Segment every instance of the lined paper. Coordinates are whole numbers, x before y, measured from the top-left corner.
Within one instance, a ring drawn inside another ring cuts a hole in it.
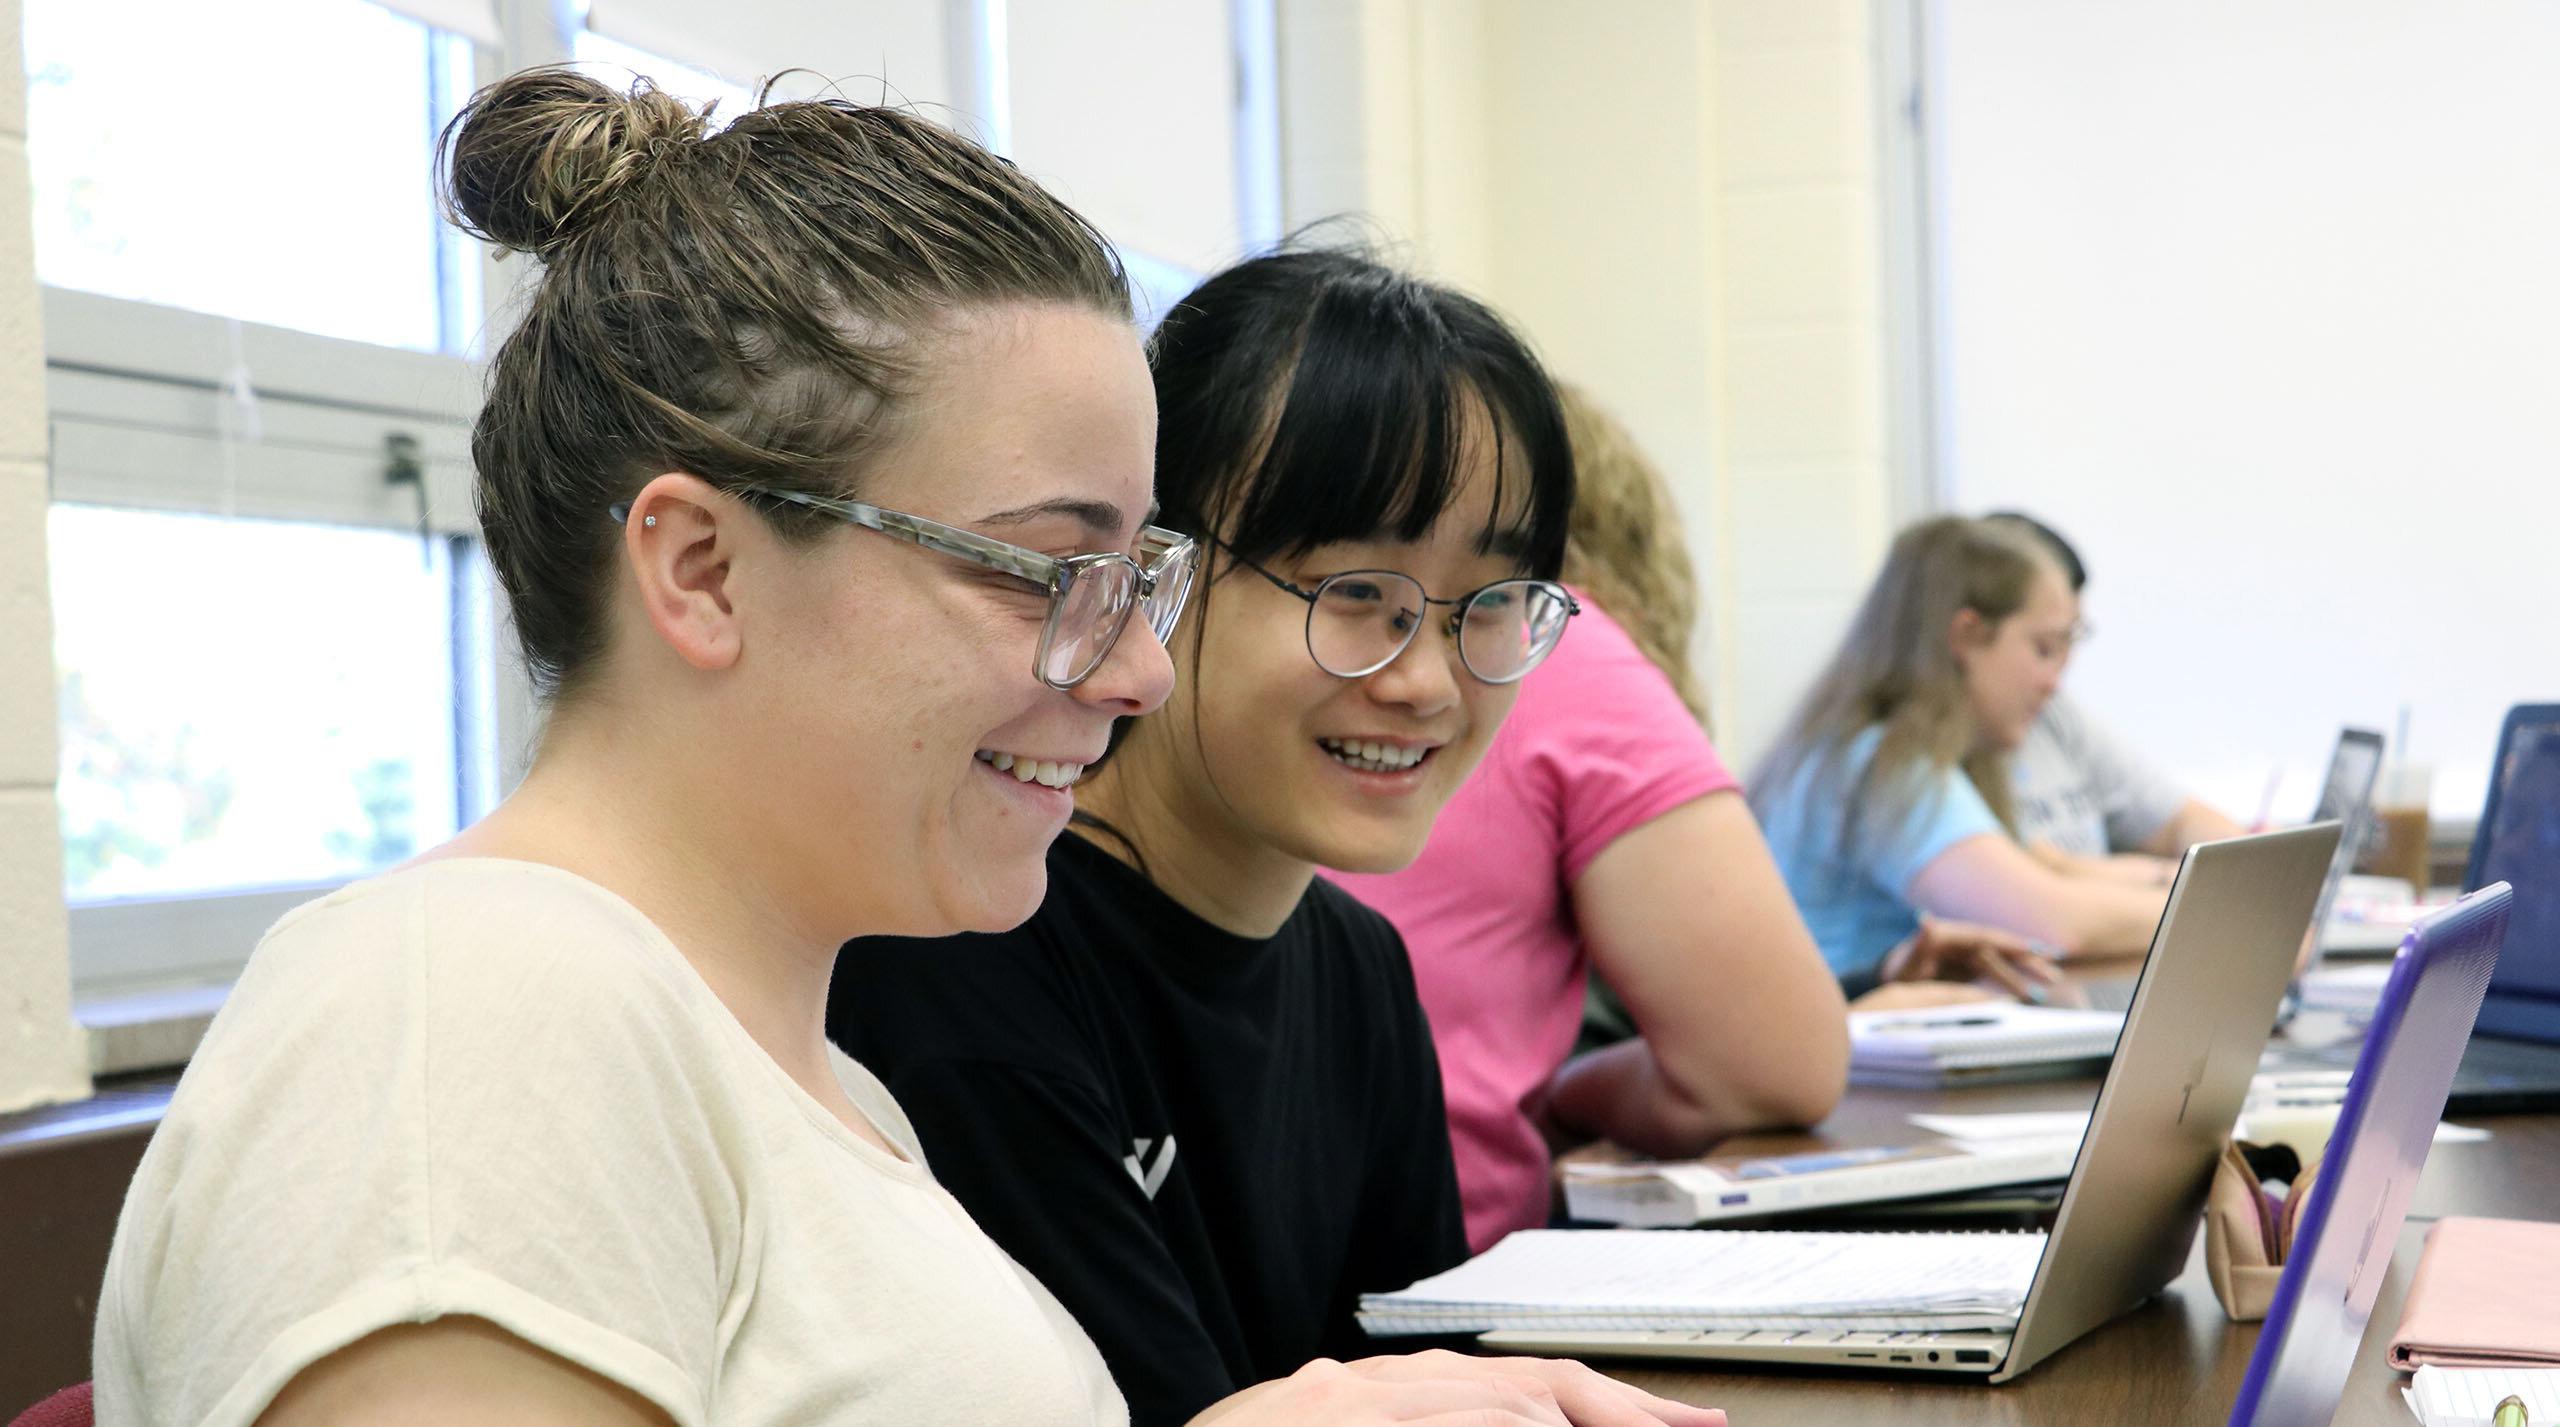
[[[2085,1135],[2091,1114],[2081,1111],[1951,1114],[1913,1113],[1906,1118],[1914,1126],[1955,1140],[1970,1143],[2024,1139],[2070,1138],[2076,1141]]]
[[[2528,1422],[2536,1427],[2560,1421],[2560,1369],[2450,1369],[2426,1366],[2419,1368],[2404,1396],[2424,1427],[2491,1427],[2496,1405],[2510,1394],[2520,1397],[2526,1406]]]
[[[1482,1256],[1395,1293],[1363,1295],[1360,1321],[1371,1334],[1476,1332],[1500,1329],[1835,1328],[1912,1331],[2013,1327],[2046,1241],[2041,1233],[1832,1233],[1710,1230],[1618,1231],[1529,1230],[1513,1234]]]

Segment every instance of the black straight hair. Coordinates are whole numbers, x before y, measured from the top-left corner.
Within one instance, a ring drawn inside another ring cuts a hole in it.
[[[1456,498],[1463,480],[1461,439],[1473,405],[1490,415],[1496,454],[1493,525],[1478,537],[1483,550],[1516,556],[1524,573],[1552,579],[1561,568],[1573,497],[1573,462],[1561,407],[1548,375],[1525,341],[1484,304],[1352,250],[1289,250],[1251,259],[1212,277],[1171,309],[1155,333],[1150,356],[1159,410],[1156,493],[1164,524],[1219,539],[1236,555],[1256,561],[1345,541],[1422,539]]]
[[[1157,523],[1201,537],[1205,586],[1235,571],[1237,561],[1301,554],[1335,542],[1421,540],[1459,495],[1466,476],[1461,443],[1474,406],[1488,414],[1495,451],[1492,521],[1477,539],[1480,549],[1513,557],[1528,576],[1553,579],[1561,570],[1574,495],[1574,464],[1562,408],[1553,383],[1526,341],[1484,303],[1404,273],[1356,249],[1289,248],[1250,259],[1211,277],[1168,311],[1150,341],[1149,358],[1158,402]],[[1073,822],[1119,841],[1149,876],[1145,854],[1125,831],[1080,809]],[[1138,721],[1119,719],[1100,765],[1116,752]],[[1208,619],[1206,601],[1195,598],[1189,619]],[[1202,675],[1196,651],[1186,678]]]

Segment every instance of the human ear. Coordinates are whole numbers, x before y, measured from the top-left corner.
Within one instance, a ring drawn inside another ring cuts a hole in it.
[[[668,472],[651,479],[631,501],[623,533],[624,549],[643,609],[653,630],[677,656],[696,669],[717,670],[735,663],[743,647],[743,634],[730,595],[731,568],[738,542],[737,523],[748,516],[742,505],[700,478],[684,472]]]
[[[1978,612],[1970,608],[1959,609],[1948,626],[1947,639],[1950,652],[1961,670],[1970,654],[1989,644],[1996,631],[1995,626]]]

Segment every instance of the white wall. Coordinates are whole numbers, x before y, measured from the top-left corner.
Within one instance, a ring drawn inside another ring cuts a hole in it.
[[[2499,716],[2511,701],[2560,697],[2560,566],[2551,552],[2560,512],[2560,9],[2542,0],[2260,0],[2241,6],[2197,0],[1934,0],[1937,194],[1941,205],[1942,458],[1962,507],[2025,506],[2078,542],[2095,572],[2088,613],[2101,632],[2070,674],[2074,691],[2151,752],[2242,817],[2254,812],[2272,768],[2289,774],[2276,812],[2299,817],[2338,723],[2390,729],[2400,704],[2412,705],[2415,755],[2435,763],[2438,816],[2476,815]]]
[[[1427,0],[1282,0],[1280,16],[1286,198],[1292,225],[1346,209],[1369,213],[1414,267],[1481,295],[1521,326],[1559,375],[1583,385],[1623,420],[1668,476],[1682,505],[1706,605],[1693,648],[1723,752],[1747,766],[1836,638],[1882,547],[1893,479],[1881,405],[1886,327],[1879,292],[1874,43],[1865,0],[1619,0],[1587,7],[1518,0],[1451,6]]]
[[[86,1048],[70,1015],[67,936],[55,802],[56,712],[45,543],[48,501],[41,308],[34,271],[18,0],[0,0],[0,1112],[87,1094]]]
[[[1236,141],[1237,61],[1228,0],[1186,0],[1173,6],[1138,0],[1078,0],[1077,4],[1027,3],[1007,6],[1013,155],[1025,170],[1049,185],[1122,246],[1195,269],[1214,269],[1234,260],[1244,244],[1237,213]]]

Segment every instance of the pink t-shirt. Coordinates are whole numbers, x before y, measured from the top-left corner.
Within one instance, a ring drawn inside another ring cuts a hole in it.
[[[1437,1045],[1469,1242],[1479,1252],[1515,1229],[1542,1225],[1549,1218],[1551,1163],[1542,1137],[1525,1111],[1569,1055],[1580,1025],[1589,963],[1573,916],[1570,889],[1591,861],[1621,834],[1697,797],[1738,786],[1668,681],[1616,623],[1583,596],[1582,612],[1550,659],[1524,681],[1516,704],[1477,771],[1444,808],[1421,858],[1402,872],[1384,875],[1326,874],[1389,917],[1406,941]]]

